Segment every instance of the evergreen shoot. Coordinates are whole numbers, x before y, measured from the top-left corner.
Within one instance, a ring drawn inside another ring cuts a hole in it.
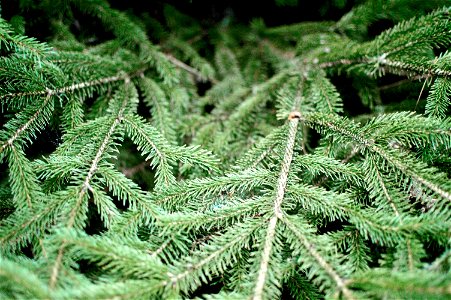
[[[167,4],[156,5],[157,14],[124,8],[112,0],[20,1],[13,5],[1,3],[0,34],[0,164],[0,298],[5,299],[283,299],[448,299],[451,295],[451,29],[451,3],[447,1],[376,0],[358,1],[339,20],[302,22],[289,25],[268,26],[259,18],[245,26],[228,14],[219,23],[196,19]],[[324,12],[344,7],[350,1],[325,1]],[[278,1],[274,5],[296,7],[297,1]],[[385,28],[374,27],[379,21],[391,24]]]

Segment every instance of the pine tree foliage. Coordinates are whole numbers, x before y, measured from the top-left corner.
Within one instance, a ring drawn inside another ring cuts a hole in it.
[[[215,27],[207,30],[197,21],[166,4],[161,19],[112,7],[106,0],[73,0],[65,1],[20,1],[20,8],[10,20],[0,19],[0,100],[2,107],[0,138],[0,160],[5,171],[0,174],[0,298],[75,299],[173,299],[184,298],[219,299],[384,299],[392,297],[407,299],[443,299],[450,297],[451,185],[451,120],[448,114],[451,96],[451,8],[448,1],[366,1],[351,10],[338,21],[309,22],[268,28],[261,20],[254,20],[249,28],[235,23],[228,17]],[[45,12],[51,33],[44,42],[27,36],[29,11]],[[373,36],[368,29],[377,20],[389,20],[396,25]],[[402,86],[414,91],[419,99],[406,99],[410,106],[402,107]],[[352,105],[364,106],[368,114],[353,114]],[[81,21],[88,27],[86,32],[72,28]],[[388,101],[383,91],[397,89]],[[275,1],[280,5],[296,5],[296,1]],[[342,77],[354,83],[352,88],[343,84]]]

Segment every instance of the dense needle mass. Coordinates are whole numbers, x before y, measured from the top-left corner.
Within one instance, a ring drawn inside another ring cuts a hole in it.
[[[40,1],[11,3],[0,20],[0,100],[2,108],[0,138],[0,298],[75,299],[168,299],[201,297],[205,299],[443,299],[450,297],[451,185],[451,122],[449,110],[451,91],[451,8],[449,1],[361,1],[351,9],[351,1],[325,1],[321,8],[323,13],[350,8],[338,21],[310,21],[271,27],[259,18],[246,25],[234,18],[233,8],[225,9],[223,20],[193,18],[162,2],[147,11],[132,1],[128,10],[115,1],[97,0]],[[301,9],[297,1],[275,0],[273,4]],[[43,25],[50,30],[38,32]]]

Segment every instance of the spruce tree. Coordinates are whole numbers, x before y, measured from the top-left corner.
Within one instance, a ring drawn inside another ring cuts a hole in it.
[[[5,299],[167,299],[191,298],[210,299],[444,299],[451,296],[451,122],[449,110],[451,91],[451,2],[447,1],[377,0],[360,1],[337,21],[314,21],[271,27],[258,18],[245,27],[227,16],[212,28],[169,5],[160,8],[161,19],[146,12],[123,10],[103,0],[20,1],[10,9],[13,13],[0,19],[0,100],[2,108],[0,138],[0,298]],[[371,30],[380,20],[394,25],[375,34]],[[328,1],[324,9],[334,9],[347,1]],[[297,1],[278,1],[277,5],[295,5]],[[43,28],[37,40],[28,32],[37,33]]]

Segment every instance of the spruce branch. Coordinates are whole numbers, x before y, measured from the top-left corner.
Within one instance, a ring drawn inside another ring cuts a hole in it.
[[[188,180],[181,183],[170,186],[165,190],[152,196],[153,201],[157,204],[169,209],[183,205],[190,199],[192,199],[198,203],[202,201],[205,198],[217,196],[221,191],[233,193],[235,192],[239,193],[252,190],[254,188],[263,185],[272,181],[271,173],[261,169],[256,169],[254,170],[245,170],[241,172],[227,174],[226,176],[214,178]]]
[[[38,61],[41,57],[44,57],[52,52],[52,49],[45,44],[37,42],[34,38],[27,38],[20,35],[14,33],[10,26],[4,19],[0,18],[0,37],[1,43],[5,45],[8,50],[12,50],[15,52],[22,53],[26,56],[29,56]]]
[[[15,98],[27,96],[50,95],[55,95],[69,93],[79,90],[114,82],[123,81],[135,77],[139,75],[146,70],[144,68],[137,71],[134,71],[130,73],[120,73],[116,75],[82,82],[60,87],[55,89],[47,88],[44,90],[40,90],[28,92],[11,93],[0,95],[0,100],[4,98],[8,99],[11,98]]]
[[[312,256],[321,267],[328,276],[332,279],[339,290],[343,295],[347,299],[356,299],[352,292],[347,286],[345,280],[323,256],[322,254],[318,252],[318,251],[313,243],[309,241],[305,234],[301,231],[297,227],[290,219],[286,218],[281,220],[299,241],[304,249]]]
[[[145,95],[144,100],[147,106],[151,107],[152,115],[152,123],[162,134],[169,142],[176,142],[175,129],[175,119],[170,112],[170,103],[168,97],[158,83],[151,79],[145,76],[140,79],[139,87]]]
[[[446,117],[446,112],[449,106],[449,98],[451,98],[451,81],[447,78],[437,78],[434,83],[429,94],[427,99],[426,110],[426,114],[435,117],[442,119]]]
[[[438,299],[451,295],[451,291],[449,287],[449,277],[445,274],[427,273],[423,271],[407,272],[391,272],[389,273],[385,270],[376,270],[364,273],[359,275],[354,279],[349,280],[348,284],[353,287],[362,289],[368,291],[370,295],[381,297],[386,296],[388,292],[391,296],[403,297],[424,297]]]
[[[52,99],[53,93],[50,89],[45,93],[47,94],[44,100],[40,106],[38,106],[36,110],[32,108],[30,112],[25,112],[21,115],[17,117],[17,120],[20,120],[26,116],[27,117],[31,111],[35,111],[34,112],[24,125],[22,125],[11,134],[9,136],[8,140],[2,143],[0,147],[0,155],[7,147],[11,147],[15,141],[19,139],[19,137],[31,129],[31,134],[27,135],[34,135],[34,131],[41,129],[45,126],[48,121],[50,114],[54,107],[50,103]],[[10,125],[16,125],[12,123],[12,124],[4,126],[9,129],[14,126]],[[5,133],[1,134],[5,136]]]
[[[290,166],[292,161],[296,135],[298,129],[298,125],[300,117],[300,112],[295,111],[290,114],[289,119],[288,138],[287,136],[286,148],[277,184],[276,197],[274,201],[273,216],[270,218],[268,226],[260,265],[257,279],[253,293],[252,299],[259,300],[263,298],[263,292],[267,275],[270,256],[276,232],[276,227],[278,220],[283,218],[282,205],[285,193]]]
[[[0,278],[2,278],[1,289],[0,295],[5,298],[14,297],[27,297],[40,298],[42,299],[51,297],[51,293],[36,274],[30,271],[29,267],[32,264],[30,260],[23,258],[17,261],[14,261],[2,256],[0,259]],[[19,285],[22,288],[18,288]]]
[[[212,205],[211,209],[204,211],[206,212],[173,213],[166,215],[161,215],[158,219],[157,224],[162,227],[162,231],[175,232],[173,231],[182,232],[192,230],[199,231],[200,227],[206,230],[210,230],[214,228],[221,228],[226,226],[230,226],[238,222],[242,222],[246,218],[258,216],[264,214],[269,210],[268,203],[265,198],[257,197],[256,198],[243,200],[239,199],[229,199],[225,204]]]
[[[388,72],[394,74],[408,76],[415,80],[419,76],[428,78],[429,77],[448,77],[451,75],[451,71],[435,66],[435,60],[421,59],[414,62],[412,61],[402,61],[394,59],[389,59],[385,53],[376,57],[365,57],[353,59],[341,59],[334,61],[322,62],[317,65],[321,68],[327,68],[345,66],[360,66],[368,68],[367,74],[371,76],[377,75],[381,76]]]
[[[410,77],[428,75],[426,76],[445,77],[451,75],[448,67],[437,63],[436,59],[431,59],[430,54],[431,48],[446,46],[451,42],[450,35],[449,8],[444,8],[435,11],[425,16],[418,18],[413,18],[408,21],[399,23],[394,27],[384,32],[370,42],[362,44],[352,44],[347,46],[338,44],[337,47],[344,46],[349,49],[348,54],[330,52],[324,57],[335,57],[330,60],[326,58],[318,64],[320,68],[327,68],[341,66],[353,66],[362,67],[369,76],[382,75],[387,71],[395,74],[406,75]]]
[[[2,222],[0,242],[6,250],[7,248],[15,249],[19,246],[23,246],[35,236],[42,236],[45,232],[54,222],[58,215],[68,212],[67,205],[69,203],[73,203],[73,201],[78,194],[78,190],[75,188],[70,188],[70,189],[58,192],[51,195],[47,196],[47,201],[40,203],[39,207],[34,208],[32,212],[24,212],[20,210],[16,210],[9,218]]]
[[[169,144],[160,134],[157,130],[147,124],[145,124],[143,120],[134,116],[126,116],[124,119],[124,124],[129,135],[136,144],[137,144],[143,155],[147,155],[146,160],[152,158],[150,165],[157,168],[157,189],[175,183],[175,178],[172,172],[172,168],[165,152],[169,150]]]
[[[176,294],[168,292],[166,293],[161,293],[161,289],[165,286],[160,282],[162,281],[145,279],[145,280],[126,279],[122,281],[110,282],[100,282],[85,284],[84,289],[74,288],[70,288],[59,293],[54,292],[59,298],[76,299],[85,299],[90,297],[97,298],[131,299],[151,297],[161,297],[163,295],[169,298],[174,297]]]
[[[158,277],[165,278],[166,267],[154,256],[150,256],[139,250],[123,244],[114,239],[105,236],[94,238],[88,236],[82,233],[74,231],[58,231],[55,237],[57,243],[59,238],[67,245],[67,251],[75,253],[74,257],[82,257],[93,262],[98,261],[100,266],[105,269],[123,274],[124,277],[131,277],[135,279],[155,279]]]
[[[376,167],[378,166],[374,166],[374,170],[377,176],[377,179],[379,183],[381,188],[382,188],[383,194],[393,211],[396,216],[399,217],[400,215],[400,210],[395,203],[393,199],[388,191],[388,189],[382,177],[381,171]]]
[[[224,234],[213,237],[210,243],[202,246],[200,250],[196,251],[193,255],[186,257],[175,265],[169,272],[169,281],[162,282],[167,286],[185,291],[192,290],[201,283],[200,280],[206,282],[211,279],[213,275],[217,275],[223,272],[226,267],[231,265],[240,257],[240,253],[239,249],[249,247],[250,239],[252,235],[262,224],[261,220],[255,220],[241,224],[238,224],[228,229]],[[197,279],[194,280],[188,280],[193,277]]]
[[[318,125],[322,128],[336,133],[343,138],[347,142],[357,143],[362,149],[376,155],[369,159],[375,159],[381,163],[390,165],[420,184],[431,190],[444,199],[451,201],[450,193],[447,187],[448,185],[444,175],[436,174],[431,175],[431,169],[427,172],[417,171],[425,168],[413,167],[421,164],[418,162],[413,162],[411,157],[398,151],[387,149],[377,144],[373,138],[368,138],[363,135],[364,132],[351,122],[345,121],[334,116],[328,116],[316,114],[310,115],[310,119],[305,120],[314,126]],[[442,132],[447,135],[449,134],[446,131]],[[433,182],[439,182],[442,184],[437,184]],[[384,160],[378,160],[378,157]],[[372,126],[371,122],[368,127]]]
[[[451,66],[449,52],[445,50],[451,45],[450,8],[419,0],[367,1],[353,8],[339,21],[315,21],[269,28],[260,20],[253,20],[249,28],[239,22],[241,16],[228,16],[208,30],[202,27],[215,21],[199,22],[168,5],[155,6],[151,12],[140,11],[133,2],[127,11],[104,0],[74,0],[66,1],[44,1],[38,5],[26,1],[5,11],[8,22],[0,18],[0,100],[3,110],[0,134],[0,157],[6,169],[0,173],[0,297],[76,299],[93,298],[134,299],[138,298],[277,299],[290,293],[293,298],[446,298],[449,294],[449,266],[451,185],[449,181],[451,141],[449,110]],[[429,89],[426,101],[415,104],[418,85],[389,84],[397,79],[390,74],[425,80],[418,99]],[[49,25],[50,30],[38,34],[47,44],[24,35],[35,36],[37,28],[29,24]],[[325,14],[340,3],[321,6]],[[390,21],[396,25],[378,34]]]
[[[376,153],[383,157],[386,161],[394,166],[399,170],[409,176],[414,180],[420,184],[433,191],[443,198],[451,202],[451,193],[446,189],[442,187],[438,184],[434,183],[431,177],[425,174],[419,174],[411,169],[408,165],[401,162],[401,160],[396,159],[393,154],[390,156],[387,152],[379,148],[373,148],[372,150]]]
[[[17,209],[24,209],[26,208],[30,210],[33,208],[33,204],[39,201],[42,196],[42,191],[38,184],[36,176],[33,171],[23,152],[13,146],[9,148],[10,152],[9,167],[11,173],[10,178],[11,191],[14,193],[14,198]]]
[[[66,224],[66,229],[71,229],[77,226],[76,221],[82,207],[83,202],[86,202],[87,192],[92,189],[91,184],[92,179],[99,167],[99,163],[103,156],[117,127],[121,122],[124,116],[123,115],[127,107],[129,99],[126,95],[121,101],[120,107],[115,116],[97,152],[90,165],[90,167],[79,189],[76,202],[69,213],[69,218]],[[59,249],[58,254],[53,265],[49,282],[49,286],[52,290],[57,282],[59,271],[61,267],[64,252],[67,245],[67,241],[63,240]],[[126,77],[125,84],[130,86],[130,79]]]

